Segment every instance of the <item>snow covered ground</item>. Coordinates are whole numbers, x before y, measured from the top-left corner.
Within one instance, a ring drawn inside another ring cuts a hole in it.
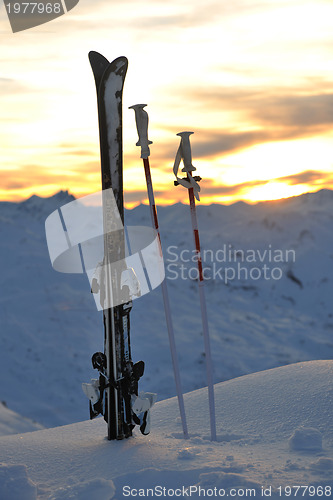
[[[108,442],[105,438],[105,422],[100,419],[35,432],[0,438],[1,459],[0,474],[0,498],[4,500],[89,500],[93,499],[106,500],[131,497],[188,496],[195,498],[215,497],[252,498],[331,498],[333,485],[333,445],[332,392],[333,361],[313,361],[278,368],[234,379],[215,386],[218,436],[217,442],[210,442],[207,414],[207,389],[201,389],[185,395],[185,405],[189,417],[190,439],[182,439],[176,398],[159,402],[152,410],[152,433],[146,437],[136,433],[132,438],[118,442]]]
[[[16,434],[26,432],[31,432],[37,430],[45,428],[37,422],[31,420],[7,408],[5,404],[0,403],[0,436],[7,435]]]
[[[1,272],[0,325],[0,398],[6,405],[0,405],[0,500],[124,498],[122,487],[137,488],[197,486],[204,488],[226,490],[231,497],[238,487],[237,498],[244,497],[246,488],[254,488],[258,497],[270,496],[270,486],[274,487],[275,497],[281,497],[324,498],[333,484],[332,361],[310,361],[333,359],[333,266],[333,191],[324,190],[294,198],[249,206],[245,204],[198,206],[198,214],[206,277],[206,288],[216,389],[218,443],[210,443],[207,404],[206,383],[202,333],[196,277],[196,263],[191,260],[193,244],[188,207],[180,204],[158,209],[172,310],[184,392],[194,391],[185,396],[191,439],[182,441],[176,400],[171,398],[175,391],[160,288],[135,301],[131,315],[132,350],[134,361],[144,359],[146,370],[139,389],[158,393],[160,401],[153,409],[153,429],[149,438],[139,435],[120,443],[106,442],[103,419],[89,423],[87,402],[80,384],[96,375],[90,365],[91,354],[103,348],[102,317],[95,307],[86,276],[56,273],[51,267],[44,232],[44,220],[54,210],[73,199],[64,191],[46,200],[35,196],[22,203],[0,203],[0,250]],[[142,205],[126,213],[127,224],[150,226],[149,209]],[[287,490],[282,488],[295,485],[315,487]],[[44,426],[56,428],[29,433]]]

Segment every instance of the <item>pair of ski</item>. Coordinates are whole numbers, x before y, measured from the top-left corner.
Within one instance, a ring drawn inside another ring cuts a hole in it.
[[[123,192],[122,118],[122,94],[128,63],[126,57],[120,57],[110,63],[105,57],[96,52],[89,52],[89,58],[95,79],[97,95],[100,142],[103,212],[104,258],[99,280],[93,279],[92,292],[100,294],[104,325],[104,353],[98,352],[92,356],[93,367],[99,371],[99,379],[89,384],[82,384],[83,390],[90,400],[90,418],[92,419],[101,414],[108,424],[108,440],[120,440],[132,436],[132,430],[137,423],[143,434],[149,434],[149,410],[154,401],[154,395],[142,393],[138,396],[138,382],[144,371],[144,361],[133,364],[130,343],[130,312],[132,307],[131,294],[125,257],[125,242]]]

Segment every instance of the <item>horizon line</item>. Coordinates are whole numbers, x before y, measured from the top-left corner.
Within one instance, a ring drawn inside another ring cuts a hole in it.
[[[328,191],[333,192],[333,189],[327,188],[321,188],[316,191],[309,191],[296,195],[276,198],[252,201],[241,199],[236,200],[229,203],[223,202],[219,202],[205,203],[200,201],[197,205],[200,206],[210,206],[215,205],[228,206],[232,206],[241,203],[248,205],[253,206],[264,203],[272,203],[301,197],[305,195],[316,194],[322,191]],[[23,203],[33,198],[37,198],[46,200],[57,196],[58,194],[63,193],[76,199],[80,199],[88,194],[77,197],[67,189],[61,189],[48,196],[44,196],[34,193],[26,198],[15,200],[5,200],[7,199],[0,200],[0,203],[9,203],[18,204]],[[137,203],[133,203],[124,201],[124,209],[131,210],[141,205],[145,206],[149,206],[149,201],[141,201]],[[173,203],[157,203],[157,206],[164,207],[168,206],[181,205],[187,205],[187,202],[178,201]],[[92,194],[94,193],[87,193]]]

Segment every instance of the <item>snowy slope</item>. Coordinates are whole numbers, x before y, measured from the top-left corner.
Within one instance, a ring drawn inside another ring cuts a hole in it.
[[[253,205],[246,204],[198,206],[200,232],[203,250],[208,251],[204,264],[208,275],[215,270],[216,275],[206,281],[206,287],[214,366],[214,381],[218,382],[254,372],[301,361],[317,359],[333,359],[333,314],[332,307],[333,285],[333,234],[331,229],[333,214],[333,191],[323,190],[318,192],[290,199]],[[6,401],[9,408],[46,426],[62,425],[87,419],[88,414],[87,401],[81,390],[81,383],[96,375],[91,367],[90,356],[103,348],[102,314],[97,313],[86,276],[56,273],[51,267],[44,232],[44,220],[55,208],[70,202],[73,198],[66,192],[61,192],[47,200],[36,196],[22,203],[0,203],[0,260],[1,264],[0,333],[0,400]],[[193,246],[188,206],[177,204],[173,206],[158,208],[171,303],[184,393],[206,385],[202,332],[195,270],[197,265],[189,260]],[[143,359],[146,363],[146,372],[141,382],[141,389],[159,393],[159,400],[175,395],[175,390],[160,288],[135,301],[131,315],[133,360]],[[149,209],[142,205],[126,213],[127,223],[131,225],[150,225]],[[278,280],[244,276],[254,268],[262,269],[264,265],[281,269],[281,276]],[[269,251],[295,251],[295,261],[270,262]],[[238,265],[242,267],[241,275],[232,280],[225,280],[225,267],[236,269]],[[223,262],[221,250],[238,250],[236,262]],[[242,261],[241,251],[257,251],[255,262]]]
[[[209,432],[206,388],[185,395],[185,404],[189,419],[190,440],[181,439],[181,430],[175,398],[157,403],[152,412],[152,432],[147,438],[138,433],[132,438],[119,442],[108,442],[105,438],[106,426],[102,419],[20,435],[0,438],[1,460],[3,464],[0,468],[0,499],[5,500],[59,500],[122,499],[130,492],[135,496],[153,496],[145,489],[158,487],[154,492],[156,498],[162,487],[169,491],[169,495],[179,495],[183,487],[193,487],[188,491],[194,499],[199,496],[197,488],[201,487],[209,497],[214,492],[221,496],[263,498],[262,487],[270,498],[331,498],[333,485],[333,456],[332,387],[333,361],[317,361],[297,364],[253,374],[215,385],[217,416],[218,442],[209,441]],[[295,489],[290,496],[288,486],[304,486],[295,496]],[[278,487],[282,488],[280,496]]]
[[[0,397],[12,409],[28,417],[49,425],[58,425],[80,419],[79,415],[74,413],[76,404],[86,406],[85,398],[77,384],[79,379],[85,377],[85,371],[90,369],[90,356],[95,348],[94,343],[94,336],[101,333],[97,315],[93,307],[85,276],[75,276],[57,273],[51,268],[46,242],[44,225],[46,217],[57,207],[69,202],[73,199],[68,193],[60,192],[55,196],[46,200],[35,196],[22,203],[4,203],[0,205],[0,234],[1,287],[3,292],[0,301]]]
[[[0,436],[6,435],[17,434],[26,432],[30,432],[42,429],[43,426],[25,417],[16,413],[9,409],[2,403],[0,403]]]

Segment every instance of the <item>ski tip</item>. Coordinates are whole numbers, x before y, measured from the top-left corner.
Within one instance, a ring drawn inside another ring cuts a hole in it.
[[[99,95],[100,88],[102,80],[108,78],[109,74],[113,72],[117,72],[121,74],[124,78],[126,74],[128,66],[128,61],[125,56],[121,56],[110,62],[101,54],[95,51],[90,51],[88,54],[89,61],[94,75],[96,86],[97,91],[97,95]]]
[[[106,59],[103,55],[96,51],[89,51],[88,56],[90,62],[93,63],[95,62],[96,63],[98,62],[103,63],[108,65],[109,63],[108,59]]]
[[[110,65],[119,62],[128,65],[128,59],[124,56],[117,57],[117,58],[110,62],[108,59],[98,52],[96,51],[89,51],[88,56],[91,66],[94,67],[98,66],[103,68],[104,70]]]
[[[128,60],[126,56],[120,56],[118,57],[114,60],[113,60],[111,64],[120,62],[124,67],[125,65],[127,70],[128,66]]]

